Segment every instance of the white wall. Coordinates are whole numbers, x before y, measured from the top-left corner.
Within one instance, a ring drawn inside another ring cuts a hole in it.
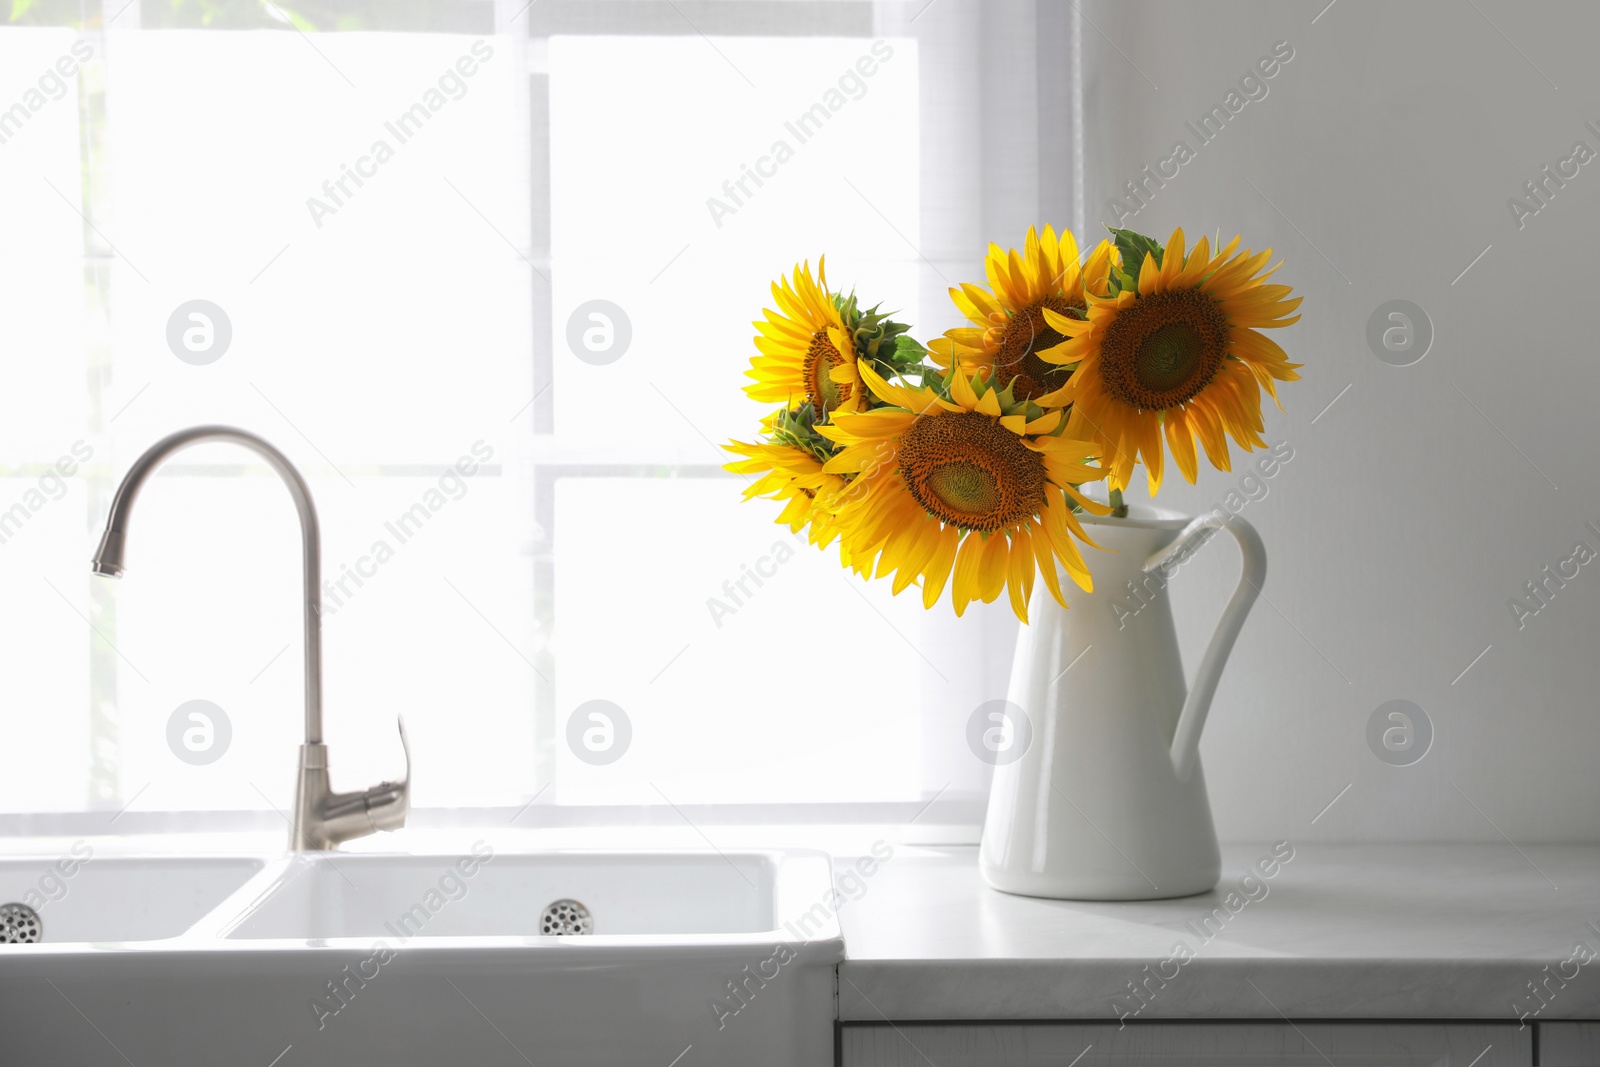
[[[1106,200],[1180,138],[1199,145],[1187,128],[1279,41],[1289,41],[1294,59],[1126,225],[1164,237],[1176,225],[1274,247],[1287,262],[1277,277],[1305,297],[1303,322],[1277,337],[1306,369],[1268,418],[1268,440],[1291,442],[1296,456],[1242,514],[1259,528],[1270,551],[1270,577],[1219,690],[1203,749],[1219,831],[1225,839],[1596,840],[1600,835],[1600,647],[1600,560],[1587,566],[1521,629],[1507,601],[1582,541],[1600,552],[1600,468],[1595,464],[1600,368],[1593,331],[1600,161],[1587,165],[1519,230],[1506,201],[1580,140],[1600,152],[1600,75],[1589,52],[1600,33],[1600,5],[1426,2],[1163,3],[1081,2],[1085,83],[1085,197],[1089,224],[1114,220]],[[1237,570],[1235,554],[1218,540],[1175,595],[1187,663],[1193,664]],[[1389,767],[1369,751],[1364,732],[1373,709],[1396,697],[1416,702],[1436,729],[1432,750],[1413,766]],[[1365,341],[1367,319],[1380,304],[1400,297],[1422,306],[1435,328],[1431,352],[1409,368],[1381,363]],[[1243,465],[1233,473],[1203,472],[1197,488],[1170,474],[1161,502],[1193,511],[1209,507],[1238,482]],[[1348,784],[1352,788],[1313,826],[1310,820]]]

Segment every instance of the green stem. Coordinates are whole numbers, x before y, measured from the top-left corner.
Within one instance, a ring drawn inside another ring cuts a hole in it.
[[[1112,517],[1121,518],[1128,518],[1128,507],[1123,501],[1121,489],[1110,489],[1108,497],[1110,505],[1113,509],[1111,513]]]

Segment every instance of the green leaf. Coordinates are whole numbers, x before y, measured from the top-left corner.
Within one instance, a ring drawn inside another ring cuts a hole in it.
[[[15,22],[21,18],[34,6],[35,0],[13,0],[10,21]]]
[[[1127,290],[1136,290],[1140,270],[1147,254],[1152,255],[1158,268],[1162,265],[1163,247],[1154,239],[1131,230],[1108,227],[1113,237],[1113,244],[1122,255],[1123,265],[1120,273],[1114,270],[1112,276],[1119,284],[1117,288]]]
[[[895,338],[895,358],[896,362],[920,361],[927,353],[927,349],[908,334],[902,334]]]

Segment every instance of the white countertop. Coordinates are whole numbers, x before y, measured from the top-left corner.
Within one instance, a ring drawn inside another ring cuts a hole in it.
[[[845,1021],[1110,1020],[1139,1007],[1129,1021],[1193,1019],[1460,1019],[1514,1021],[1525,1010],[1531,1021],[1600,1020],[1600,847],[1596,845],[1295,845],[1294,858],[1235,897],[1230,915],[1226,895],[1272,846],[1224,846],[1223,881],[1211,895],[1121,904],[1043,900],[1002,894],[981,883],[974,846],[905,844],[903,828],[714,827],[712,848],[809,847],[833,853],[846,955],[839,974],[839,1018]],[[500,851],[596,847],[705,848],[708,841],[692,828],[525,830],[507,827],[405,831],[351,842],[348,851],[448,851],[483,835]],[[282,847],[281,834],[95,837],[96,854],[266,853]],[[59,855],[72,843],[68,837],[0,838],[0,856]],[[1547,980],[1554,993],[1540,1011],[1527,984]],[[858,872],[859,856],[883,853],[887,840],[894,855]],[[1598,956],[1575,970],[1569,963],[1579,943]],[[1135,998],[1129,983],[1143,983],[1147,1003]],[[1172,963],[1180,943],[1193,957]]]
[[[1128,1019],[1448,1019],[1515,1020],[1520,1009],[1532,1020],[1600,1019],[1600,959],[1566,966],[1580,943],[1600,954],[1600,846],[1422,845],[1296,845],[1294,857],[1271,878],[1255,880],[1227,907],[1225,895],[1271,846],[1224,846],[1222,883],[1212,894],[1167,901],[1098,904],[1003,895],[981,883],[973,847],[926,848],[899,846],[841,911],[848,960],[840,967],[839,1014],[843,1021],[1114,1019],[1139,1007]],[[1560,970],[1571,979],[1549,978],[1550,1000],[1540,1011],[1527,986]],[[1215,908],[1225,917],[1202,929],[1199,921]],[[1142,982],[1149,993],[1141,1002],[1129,988]],[[836,878],[850,861],[836,860]]]

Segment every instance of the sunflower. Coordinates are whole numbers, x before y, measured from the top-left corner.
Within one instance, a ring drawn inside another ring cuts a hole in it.
[[[928,345],[936,362],[945,367],[959,366],[966,374],[981,373],[993,377],[1001,388],[1010,387],[1017,399],[1035,399],[1061,387],[1070,371],[1040,359],[1038,353],[1061,343],[1065,338],[1045,320],[1045,311],[1081,318],[1087,306],[1086,291],[1104,295],[1114,246],[1103,240],[1080,269],[1078,246],[1071,232],[1064,229],[1058,239],[1052,228],[1046,225],[1042,238],[1030,226],[1022,254],[991,244],[985,263],[990,289],[970,284],[948,290],[955,305],[975,326],[951,329]]]
[[[993,601],[1007,588],[1014,613],[1025,622],[1037,566],[1054,598],[1065,606],[1057,576],[1057,561],[1081,588],[1092,590],[1092,578],[1073,537],[1091,544],[1073,512],[1072,502],[1100,513],[1108,510],[1085,499],[1075,486],[1103,477],[1103,470],[1083,463],[1098,453],[1093,443],[1057,436],[1067,416],[1060,410],[1046,411],[983,378],[955,371],[948,375],[949,398],[932,389],[891,384],[865,364],[860,373],[867,388],[886,405],[870,411],[838,415],[818,432],[843,447],[823,468],[824,473],[852,475],[849,485],[832,499],[832,519],[849,565],[862,575],[895,575],[892,590],[896,595],[920,578],[925,608],[934,605],[949,582],[955,614],[961,615],[972,600]]]
[[[739,474],[760,475],[744,490],[744,498],[767,497],[784,502],[785,506],[775,521],[797,533],[811,523],[811,542],[825,546],[833,540],[828,503],[846,483],[842,477],[822,472],[823,464],[807,452],[785,444],[735,442],[726,445],[727,450],[748,457],[725,465],[725,469]]]
[[[770,286],[777,309],[764,309],[764,319],[752,323],[760,333],[753,339],[760,354],[753,358],[746,376],[755,380],[744,388],[754,400],[789,405],[808,400],[817,412],[856,411],[866,405],[857,369],[857,354],[852,333],[841,314],[839,299],[827,289],[824,256],[814,279],[807,263],[795,267],[792,279],[781,278]]]
[[[837,534],[832,525],[832,503],[846,484],[846,478],[822,470],[831,453],[831,444],[815,434],[810,406],[806,403],[799,408],[782,410],[761,422],[767,439],[752,443],[730,441],[724,449],[746,458],[725,464],[725,470],[745,476],[756,476],[743,492],[744,500],[765,496],[785,503],[775,521],[797,534],[810,523],[810,542],[826,548]]]
[[[1127,488],[1137,458],[1144,461],[1151,495],[1159,489],[1163,468],[1163,431],[1179,470],[1191,484],[1197,479],[1197,437],[1215,468],[1232,469],[1225,433],[1247,452],[1262,446],[1261,390],[1277,400],[1275,382],[1299,379],[1282,348],[1257,330],[1294,324],[1300,298],[1288,299],[1290,286],[1264,284],[1277,267],[1260,274],[1273,250],[1236,252],[1239,237],[1213,255],[1204,237],[1187,256],[1182,228],[1174,231],[1164,252],[1147,238],[1141,266],[1128,263],[1126,287],[1111,297],[1090,296],[1086,322],[1045,309],[1045,321],[1070,339],[1039,355],[1050,364],[1077,365],[1066,385],[1037,401],[1044,406],[1072,404],[1067,435],[1092,439],[1103,452],[1112,490]]]

